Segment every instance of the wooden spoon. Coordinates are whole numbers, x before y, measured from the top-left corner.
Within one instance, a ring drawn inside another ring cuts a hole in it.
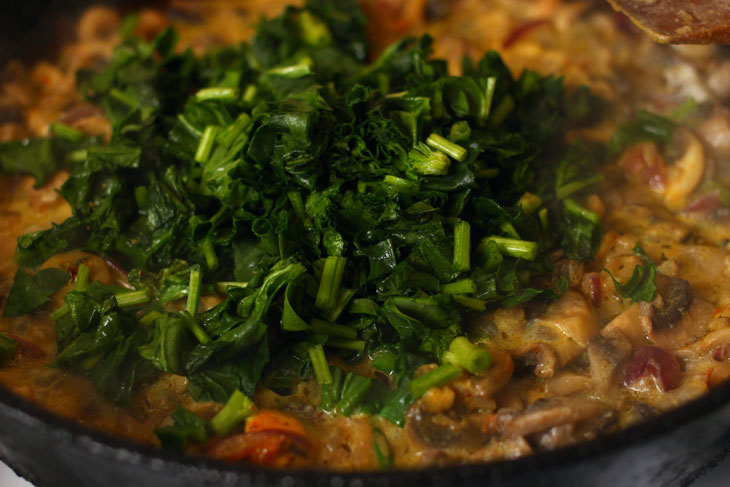
[[[607,0],[616,10],[625,14],[638,26],[657,42],[663,43],[686,44],[730,44],[730,0]]]

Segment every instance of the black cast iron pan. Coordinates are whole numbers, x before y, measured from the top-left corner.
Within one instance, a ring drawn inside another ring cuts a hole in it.
[[[401,470],[358,473],[336,473],[313,470],[276,470],[222,463],[159,450],[107,435],[58,417],[0,388],[0,457],[20,475],[40,487],[218,487],[229,486],[252,487],[279,486],[365,487],[478,486],[501,487],[578,486],[582,487],[687,486],[706,470],[719,462],[730,449],[730,382],[694,401],[642,424],[589,442],[512,461],[414,470]]]
[[[512,461],[438,468],[346,474],[312,470],[275,470],[222,463],[159,450],[105,434],[56,416],[0,388],[0,458],[20,475],[40,487],[211,487],[226,486],[259,487],[269,486],[386,487],[448,486],[533,487],[556,485],[568,487],[686,486],[725,456],[730,449],[730,386],[729,382],[694,401],[642,424],[589,442]],[[70,21],[85,2],[73,0],[26,0],[22,2],[0,2],[0,64],[10,56],[34,56],[72,25]],[[112,1],[117,7],[133,6],[137,1]]]

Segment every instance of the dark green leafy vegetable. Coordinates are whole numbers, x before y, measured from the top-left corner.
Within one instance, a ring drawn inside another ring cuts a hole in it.
[[[13,339],[2,333],[0,333],[0,362],[4,361],[12,357],[15,353],[18,347],[18,343]]]
[[[648,302],[652,301],[657,291],[656,281],[657,267],[653,262],[645,253],[638,242],[633,250],[637,255],[641,256],[645,263],[644,265],[636,265],[629,280],[625,283],[621,283],[614,278],[610,271],[604,269],[609,275],[614,283],[617,293],[623,297],[628,298],[633,302],[645,301]]]
[[[16,273],[14,279],[5,307],[4,316],[11,317],[21,316],[30,312],[36,309],[48,301],[51,295],[60,289],[69,279],[68,273],[58,269],[49,268],[40,270],[33,275],[29,274],[25,269],[21,268]]]
[[[175,423],[171,426],[159,427],[155,432],[163,446],[167,448],[183,451],[187,444],[204,442],[208,437],[206,427],[207,421],[181,406],[177,407],[170,417]]]
[[[237,389],[231,395],[225,406],[210,421],[210,426],[212,431],[217,435],[223,436],[227,434],[254,412],[254,404],[252,400]]]
[[[125,35],[106,68],[78,74],[82,95],[105,109],[114,129],[108,144],[82,139],[68,127],[56,126],[54,138],[0,148],[0,162],[10,170],[37,156],[34,174],[43,181],[73,147],[75,159],[61,193],[71,206],[73,217],[49,229],[22,236],[18,242],[18,263],[34,268],[61,251],[81,249],[110,258],[128,268],[132,292],[92,283],[66,294],[66,306],[55,313],[59,353],[57,365],[89,377],[111,400],[129,401],[136,385],[162,371],[186,375],[193,398],[228,403],[234,411],[246,410],[240,397],[253,396],[259,383],[281,392],[315,376],[322,386],[322,408],[337,414],[367,411],[402,425],[409,405],[431,387],[489,366],[486,349],[451,348],[469,311],[552,299],[558,294],[545,284],[553,274],[552,255],[559,250],[576,260],[591,260],[601,236],[600,219],[577,202],[579,194],[599,182],[593,170],[605,160],[605,147],[566,143],[566,130],[594,121],[601,104],[585,88],[565,97],[561,79],[526,71],[515,79],[496,52],[463,64],[464,76],[449,77],[445,61],[431,59],[431,38],[399,40],[369,64],[364,19],[355,0],[309,0],[304,7],[290,7],[278,18],[262,21],[250,44],[227,47],[199,58],[175,49],[176,33],[167,29],[150,43]],[[204,439],[196,419],[178,409],[174,426],[161,432],[162,441],[177,447]],[[671,129],[661,119],[645,117],[616,137],[613,148]],[[328,365],[328,355],[353,364],[369,356],[387,380],[360,376]],[[453,362],[411,381],[418,366],[444,358]],[[215,431],[223,435],[241,415],[225,413]],[[223,300],[202,314],[201,297],[217,292]],[[24,269],[15,284],[36,283]],[[380,455],[387,464],[388,451],[381,443]],[[170,305],[186,298],[184,310]]]

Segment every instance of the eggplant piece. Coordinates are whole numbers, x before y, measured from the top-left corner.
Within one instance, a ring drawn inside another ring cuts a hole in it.
[[[674,327],[688,311],[693,301],[693,295],[689,283],[685,280],[658,274],[656,280],[657,289],[663,301],[663,307],[652,306],[651,319],[653,330],[662,330]]]

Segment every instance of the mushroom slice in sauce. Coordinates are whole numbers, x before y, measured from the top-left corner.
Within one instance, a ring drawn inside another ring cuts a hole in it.
[[[513,436],[518,435],[523,436],[541,432],[557,426],[580,422],[594,417],[608,409],[600,400],[572,397],[540,399],[529,406],[524,410],[514,416],[509,422],[504,425],[503,431],[504,435]]]
[[[603,390],[607,390],[612,384],[623,361],[628,357],[631,350],[631,346],[623,336],[624,335],[617,334],[608,337],[600,335],[592,337],[588,344],[587,353],[590,363],[590,368],[594,383],[598,387]]]

